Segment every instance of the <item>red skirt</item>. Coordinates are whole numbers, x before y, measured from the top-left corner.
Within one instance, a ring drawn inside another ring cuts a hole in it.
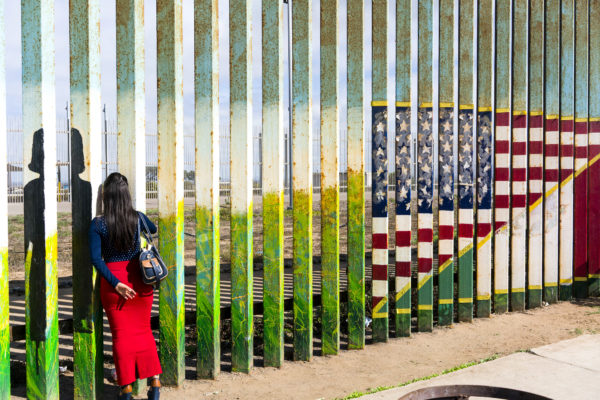
[[[154,337],[151,330],[150,319],[153,300],[153,287],[143,283],[141,278],[138,260],[134,259],[129,261],[107,263],[107,266],[120,282],[133,288],[137,294],[132,300],[124,300],[116,291],[105,279],[101,279],[101,301],[109,322],[113,344],[113,354],[117,375],[118,384],[122,386],[133,383],[137,379],[143,379],[162,373]]]

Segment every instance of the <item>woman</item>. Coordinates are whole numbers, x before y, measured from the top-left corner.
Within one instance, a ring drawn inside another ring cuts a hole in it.
[[[162,372],[153,335],[150,326],[150,314],[153,301],[153,287],[143,283],[139,266],[140,239],[137,226],[142,226],[141,217],[145,220],[151,234],[157,231],[155,225],[142,213],[138,213],[133,207],[126,177],[118,173],[111,173],[103,184],[103,215],[93,218],[89,231],[89,241],[92,263],[101,276],[101,301],[108,318],[113,340],[113,353],[118,383],[122,387],[118,399],[132,399],[132,383],[137,379],[150,378],[150,388],[148,392],[148,399],[159,399],[160,380],[158,375]]]

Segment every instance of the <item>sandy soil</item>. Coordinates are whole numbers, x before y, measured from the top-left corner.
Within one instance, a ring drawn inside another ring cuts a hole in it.
[[[279,370],[272,368],[255,368],[251,374],[222,373],[216,381],[188,380],[179,389],[164,388],[162,399],[198,398],[219,399],[325,399],[343,397],[355,391],[365,391],[379,386],[396,385],[413,379],[431,375],[467,362],[483,359],[493,355],[504,355],[559,341],[585,333],[600,334],[600,298],[580,302],[562,303],[527,312],[496,315],[489,319],[477,319],[472,323],[455,324],[452,328],[436,328],[433,333],[416,333],[409,339],[392,339],[386,344],[367,345],[366,349],[361,351],[342,351],[339,356],[317,357],[311,362],[288,362]]]

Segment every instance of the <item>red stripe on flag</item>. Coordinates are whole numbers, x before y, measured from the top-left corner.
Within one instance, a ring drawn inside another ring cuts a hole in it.
[[[575,157],[578,158],[587,158],[587,147],[586,147],[580,146],[582,147],[576,147],[575,150]]]
[[[418,261],[418,272],[421,273],[427,273],[431,271],[432,269],[432,259],[430,258],[419,258]]]
[[[496,140],[495,143],[495,150],[496,154],[505,154],[509,153],[510,149],[510,142],[506,140]]]
[[[526,195],[518,195],[514,194],[512,198],[512,207],[515,208],[524,208],[526,205]]]
[[[495,195],[495,208],[509,208],[509,195],[502,195],[499,194]]]
[[[560,172],[560,180],[564,180],[568,178],[573,172],[573,170],[571,169],[561,169]]]
[[[418,242],[432,242],[433,240],[433,230],[428,228],[421,228],[423,229],[418,229]]]
[[[587,121],[579,121],[575,122],[575,133],[578,134],[586,134],[588,131],[588,125]]]
[[[483,238],[487,236],[491,231],[491,223],[481,223],[481,222],[477,224],[477,235],[479,238]]]
[[[397,261],[395,266],[395,270],[396,276],[401,277],[399,276],[406,277],[410,277],[411,273],[411,262],[409,261]]]
[[[545,147],[545,156],[551,157],[554,156],[558,156],[559,154],[559,144],[546,144]]]
[[[512,171],[512,180],[515,181],[519,182],[526,181],[527,168],[514,168]]]
[[[541,115],[530,115],[529,120],[529,127],[532,128],[542,128],[543,126],[543,116]]]
[[[388,275],[387,270],[387,265],[378,265],[374,264],[372,267],[372,279],[375,280],[387,280]]]
[[[595,157],[596,155],[600,154],[600,145],[589,145],[588,148],[589,151],[588,154],[589,159],[591,159]]]
[[[452,258],[452,254],[439,254],[438,259],[440,267],[442,265],[448,260]]]
[[[404,247],[406,246],[410,246],[411,244],[411,232],[409,231],[397,231],[395,232],[396,242],[396,246]]]
[[[590,121],[589,124],[589,128],[590,132],[600,132],[600,121]]]
[[[496,220],[495,223],[495,231],[497,231],[501,228],[507,224],[507,221],[500,221]]]
[[[539,180],[543,179],[543,167],[530,167],[529,172],[529,179],[532,180]]]
[[[462,238],[472,238],[473,236],[473,224],[460,224],[458,225],[459,233],[458,231],[458,236]]]
[[[510,177],[510,170],[511,169],[502,167],[503,168],[497,168],[495,169],[495,173],[496,181],[508,181]]]
[[[574,154],[574,146],[571,144],[566,145],[566,144],[560,146],[560,155],[564,157],[572,157]]]
[[[372,299],[372,306],[375,307],[376,307],[383,298],[384,297],[379,297],[373,296]]]
[[[526,128],[527,124],[527,116],[525,115],[513,115],[513,128]]]
[[[549,131],[558,131],[559,129],[559,120],[556,118],[552,118],[550,119],[546,119],[546,130]]]
[[[560,130],[563,132],[573,132],[574,128],[574,121],[572,120],[561,120],[560,126],[561,128]]]
[[[440,225],[439,228],[439,232],[438,237],[439,235],[439,240],[446,240],[453,239],[454,233],[454,231],[453,226],[449,225]]]
[[[558,181],[559,174],[559,170],[553,169],[549,170],[545,170],[544,172],[544,176],[546,181],[554,182]]]
[[[588,271],[587,244],[588,221],[587,202],[587,170],[585,170],[575,178],[574,183],[574,236],[573,240],[574,246],[574,276],[579,277],[587,277]]]
[[[496,114],[496,125],[499,126],[509,126],[509,113],[507,112],[499,112],[497,113]]]
[[[526,155],[527,153],[527,143],[525,142],[513,142],[512,149],[513,156],[514,155]]]
[[[541,141],[530,141],[529,144],[529,150],[530,154],[542,154],[543,152],[543,142]]]
[[[529,205],[533,205],[536,201],[542,197],[542,193],[531,193],[529,197]]]
[[[372,247],[375,249],[387,249],[388,247],[388,241],[387,234],[375,233],[374,232],[372,239]]]

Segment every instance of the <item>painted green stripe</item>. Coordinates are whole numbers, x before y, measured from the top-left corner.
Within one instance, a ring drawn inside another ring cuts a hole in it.
[[[0,280],[0,363],[0,399],[10,399],[10,340],[9,317],[9,295],[8,288],[9,284],[8,279],[8,251],[7,247],[0,249],[0,272],[3,276]],[[7,234],[7,230],[5,232],[0,234]],[[0,21],[0,28],[2,24]],[[1,15],[0,20],[2,20]]]
[[[564,301],[569,300],[571,299],[573,294],[572,291],[572,285],[568,284],[560,284],[558,290],[559,296],[558,296],[560,301]]]
[[[284,238],[283,212],[284,202],[283,184],[284,172],[284,138],[283,128],[286,122],[283,117],[284,58],[287,54],[285,47],[287,39],[283,34],[284,20],[284,2],[266,1],[262,3],[263,23],[262,49],[263,109],[263,137],[262,144],[263,164],[262,168],[263,188],[263,253],[264,275],[263,301],[264,329],[264,360],[265,366],[281,367],[284,359]]]
[[[439,325],[451,325],[453,321],[454,305],[453,307],[454,279],[454,263],[450,263],[438,276],[438,296],[439,300],[450,301],[447,305],[440,301],[438,305],[438,321]]]
[[[551,304],[556,303],[558,300],[558,287],[554,286],[553,287],[549,286],[545,286],[543,289],[543,300]]]
[[[511,291],[510,296],[510,307],[512,311],[521,311],[525,310],[525,293],[524,291],[520,292],[517,292]]]
[[[363,105],[363,31],[364,5],[362,1],[357,0],[348,2],[348,26],[353,28],[348,30],[347,91],[348,111],[347,115],[348,125],[348,155],[347,210],[348,220],[347,235],[348,241],[347,248],[353,250],[348,252],[348,348],[353,349],[363,349],[365,344],[365,212],[364,169],[364,134],[365,129]]]
[[[196,360],[196,373],[198,378],[215,378],[220,372],[220,263],[219,173],[219,81],[218,0],[194,0],[194,28],[195,78],[194,82],[195,98],[195,148],[196,152],[195,171],[204,171],[195,175],[195,204],[196,286],[196,331],[197,337]]]
[[[312,274],[313,270],[312,259],[312,188],[313,172],[312,168],[313,126],[312,119],[313,105],[312,96],[313,56],[312,1],[294,1],[292,5],[292,64],[293,69],[292,108],[292,129],[294,176],[292,184],[294,205],[293,210],[293,248],[294,290],[294,360],[308,361],[312,359],[313,347],[313,293]]]
[[[486,318],[490,317],[491,309],[491,300],[487,299],[489,300],[477,300],[476,302],[477,308],[477,312],[476,314],[477,318]]]
[[[473,318],[473,249],[471,248],[458,259],[458,271],[459,275],[458,284],[458,295],[459,299],[458,306],[458,320],[461,322],[470,322]],[[461,299],[469,299],[472,301],[461,301]]]
[[[340,345],[339,331],[340,323],[339,288],[339,163],[338,156],[339,150],[338,79],[337,68],[338,64],[337,55],[338,46],[337,39],[338,24],[337,17],[338,1],[320,2],[321,8],[320,48],[321,86],[320,94],[321,106],[321,240],[321,288],[322,310],[322,354],[338,354]]]
[[[418,296],[417,324],[418,324],[417,328],[419,332],[431,332],[433,329],[433,278],[431,277],[418,291]]]
[[[542,289],[528,289],[527,296],[527,303],[528,308],[534,308],[541,307],[542,303]]]
[[[400,298],[395,300],[395,333],[396,337],[410,337],[411,331],[411,293],[408,289]]]
[[[308,361],[312,360],[313,344],[313,293],[312,270],[312,192],[294,190],[293,228],[294,234],[293,240],[294,252],[293,258],[294,272],[294,360]]]
[[[234,371],[243,372],[249,372],[253,364],[253,298],[252,285],[253,281],[252,258],[252,209],[251,206],[246,214],[231,213],[231,254],[232,266],[231,270],[232,284],[231,292],[232,300],[232,363]]]
[[[494,295],[494,313],[500,314],[503,313],[508,312],[508,294],[504,293],[499,294],[497,293],[495,294]]]
[[[591,297],[596,297],[600,296],[600,279],[596,278],[588,278],[588,296]]]

